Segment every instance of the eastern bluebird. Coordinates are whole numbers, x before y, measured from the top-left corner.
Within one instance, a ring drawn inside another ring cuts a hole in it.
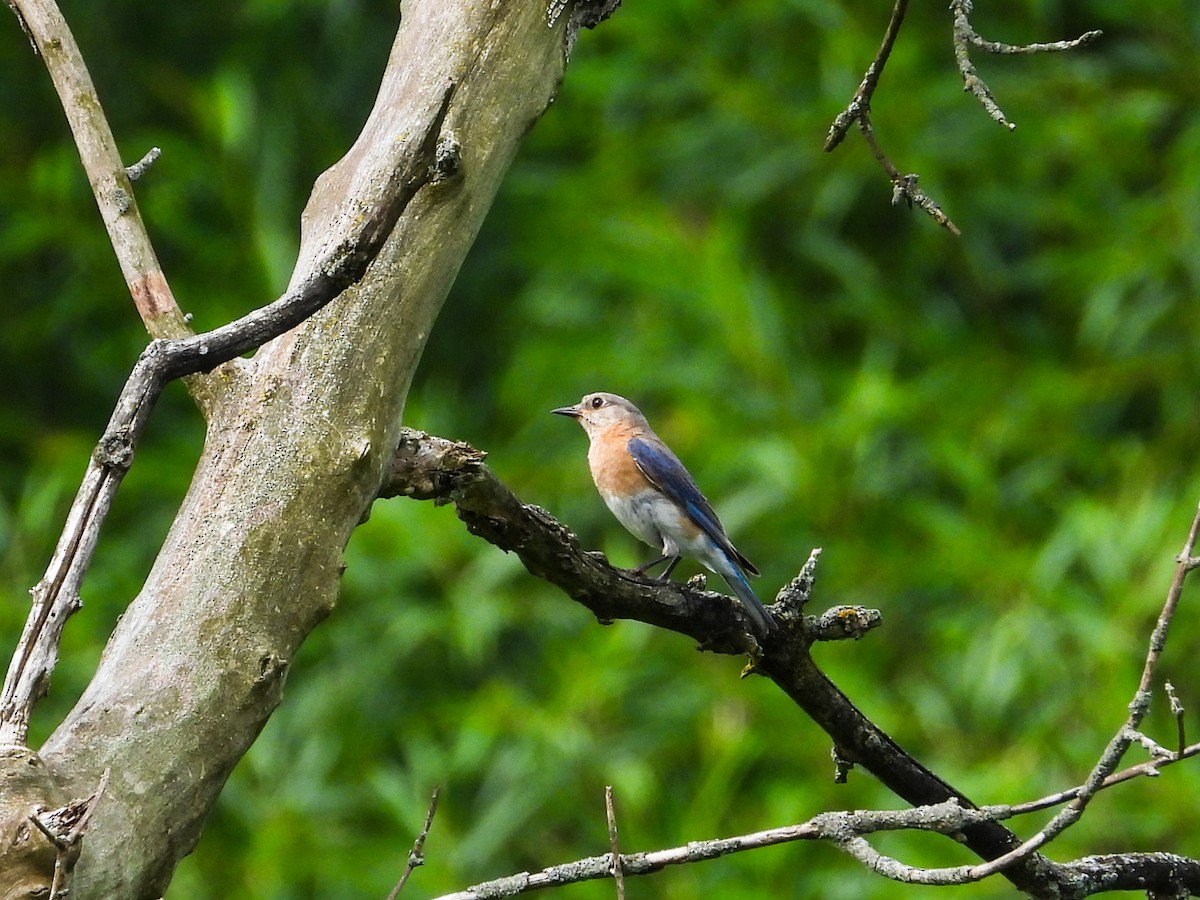
[[[733,546],[713,509],[679,459],[652,430],[643,414],[628,400],[612,393],[590,393],[574,406],[555,409],[551,412],[577,419],[589,437],[588,461],[595,485],[609,509],[632,534],[652,547],[661,548],[663,556],[635,570],[640,573],[669,559],[662,577],[667,578],[682,556],[694,558],[723,577],[740,600],[743,609],[760,634],[771,633],[779,627],[752,590],[746,576],[760,574],[754,565]]]

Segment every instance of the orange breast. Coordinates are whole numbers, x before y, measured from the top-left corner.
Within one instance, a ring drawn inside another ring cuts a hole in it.
[[[628,441],[635,435],[633,429],[618,425],[608,429],[591,442],[588,455],[590,469],[598,491],[605,496],[631,496],[653,487],[631,457],[627,449]]]

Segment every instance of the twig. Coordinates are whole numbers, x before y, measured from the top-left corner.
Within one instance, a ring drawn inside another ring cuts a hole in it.
[[[413,845],[408,857],[405,869],[400,878],[389,894],[386,900],[396,900],[411,874],[416,867],[424,864],[423,847],[431,827],[436,810],[441,786],[435,786],[432,793],[430,802],[422,828]]]
[[[777,613],[800,613],[810,599],[815,582],[815,572],[822,552],[821,548],[813,548],[808,558],[798,574],[778,592],[774,602]]]
[[[79,846],[95,809],[103,795],[108,783],[111,771],[106,767],[95,790],[89,797],[75,800],[60,808],[50,811],[38,811],[28,818],[56,848],[56,857],[48,897],[53,900],[66,893],[67,880],[78,856]]]
[[[992,119],[1011,131],[1017,126],[1008,120],[996,102],[990,88],[978,75],[970,58],[969,47],[973,46],[990,53],[1004,55],[1026,55],[1071,50],[1092,42],[1101,36],[1102,32],[1098,30],[1089,31],[1075,39],[1048,43],[1033,43],[1025,45],[1013,45],[985,40],[975,30],[969,20],[974,0],[951,0],[950,7],[953,14],[953,44],[955,59],[964,83],[964,90],[971,92],[982,105]]]
[[[151,148],[137,162],[127,167],[126,170],[127,175],[131,181],[135,181],[141,178],[145,173],[161,156],[161,149],[156,146]]]
[[[844,139],[850,127],[864,112],[868,112],[873,95],[900,30],[907,8],[907,0],[896,0],[881,46],[875,58],[869,65],[859,86],[846,109],[837,116],[832,124],[824,146],[826,153],[835,149]]]
[[[1200,754],[1200,742],[1183,748],[1167,757],[1155,756],[1143,762],[1114,773],[1105,778],[1096,790],[1104,790],[1138,777],[1156,777],[1161,770],[1174,763]],[[1076,786],[1032,801],[1006,806],[991,806],[983,807],[998,821],[1055,807],[1077,798],[1083,786]]]
[[[853,770],[855,765],[853,761],[848,759],[840,751],[836,744],[831,746],[831,758],[834,763],[834,775],[833,780],[835,784],[844,784],[848,783],[849,775]]]
[[[617,900],[625,900],[625,886],[622,856],[619,847],[618,832],[615,815],[612,786],[608,784],[605,789],[605,805],[611,853],[611,871],[616,887]]]
[[[865,636],[868,632],[883,624],[882,614],[878,609],[855,606],[840,605],[831,608],[819,616],[806,617],[805,631],[813,641],[858,640]]]
[[[1137,743],[1153,758],[1172,759],[1176,754],[1172,751],[1167,749],[1144,733],[1138,730],[1130,729],[1127,735],[1132,743]]]
[[[65,621],[80,608],[79,589],[94,550],[102,524],[162,389],[172,380],[212,369],[296,327],[359,280],[383,245],[400,215],[420,188],[429,182],[436,141],[454,93],[454,84],[447,84],[439,100],[430,107],[424,130],[397,144],[395,169],[373,202],[349,211],[328,230],[328,246],[309,276],[272,303],[209,332],[184,338],[153,340],[141,355],[121,393],[104,435],[93,453],[47,571],[31,592],[34,602],[0,694],[0,743],[24,744],[33,705],[45,693]]]
[[[905,203],[910,207],[917,206],[957,237],[962,233],[935,201],[918,188],[919,177],[915,174],[902,175],[883,150],[875,136],[870,113],[872,99],[904,18],[908,0],[896,0],[879,52],[869,66],[848,106],[837,116],[831,126],[824,145],[826,151],[832,151],[843,141],[851,125],[857,123],[874,156],[887,173],[893,184],[893,205]],[[956,62],[964,83],[964,89],[973,93],[993,119],[1011,130],[1016,127],[1003,114],[986,84],[978,75],[970,58],[969,47],[973,46],[994,54],[1032,54],[1070,50],[1091,42],[1101,36],[1101,31],[1090,31],[1073,40],[1017,46],[988,41],[979,36],[969,22],[972,0],[951,0],[950,7],[953,13],[953,45]]]
[[[883,150],[875,136],[870,114],[871,101],[902,24],[907,8],[907,0],[896,0],[881,46],[875,58],[869,65],[859,86],[847,107],[837,116],[831,126],[824,145],[825,152],[833,151],[844,139],[852,124],[857,123],[865,141],[893,184],[893,205],[905,201],[910,208],[915,205],[927,213],[939,224],[956,236],[962,233],[936,203],[919,189],[917,174],[902,175]]]
[[[915,205],[924,211],[956,237],[961,236],[961,231],[932,198],[928,197],[919,186],[919,176],[915,173],[902,175],[888,157],[875,137],[873,126],[868,110],[864,110],[859,116],[858,123],[860,130],[877,161],[889,176],[893,185],[892,205],[899,205],[903,201],[910,209]]]
[[[170,290],[139,212],[130,181],[132,177],[125,168],[82,55],[69,28],[54,0],[7,0],[20,19],[44,63],[59,96],[115,254],[140,317],[152,338],[182,338],[192,333]]]
[[[1184,716],[1185,710],[1177,695],[1173,684],[1167,680],[1164,685],[1164,689],[1167,696],[1171,712],[1176,721],[1177,735],[1177,747],[1176,756],[1182,756],[1186,748],[1186,737]]]
[[[991,871],[998,871],[1047,844],[1078,821],[1091,799],[1115,772],[1121,760],[1138,733],[1137,729],[1150,708],[1151,688],[1159,659],[1164,648],[1170,624],[1178,607],[1185,578],[1191,570],[1191,558],[1200,528],[1200,506],[1198,506],[1182,551],[1177,558],[1177,566],[1165,603],[1153,630],[1139,685],[1130,704],[1128,717],[1109,742],[1083,784],[1079,787],[1069,804],[1038,832],[1013,851],[983,864],[980,868]]]

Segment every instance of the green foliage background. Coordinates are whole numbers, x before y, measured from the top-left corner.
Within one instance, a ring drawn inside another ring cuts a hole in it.
[[[434,333],[406,413],[407,423],[479,445],[502,478],[624,565],[647,557],[604,510],[585,473],[583,433],[546,412],[597,388],[633,397],[692,469],[743,550],[760,565],[767,598],[821,545],[817,604],[862,603],[882,609],[886,626],[855,645],[818,648],[827,671],[882,727],[978,802],[1024,801],[1078,782],[1122,719],[1172,567],[1200,494],[1195,389],[1200,377],[1200,90],[1195,75],[1200,9],[1192,0],[981,3],[976,24],[987,37],[1017,42],[1058,39],[1102,27],[1103,41],[1079,54],[977,60],[1017,130],[1006,134],[959,88],[944,4],[915,4],[874,105],[877,134],[903,171],[914,171],[965,233],[956,240],[920,214],[889,205],[889,184],[855,133],[832,155],[820,144],[878,46],[888,5],[857,0],[631,1],[599,30],[582,35],[560,97],[527,141]],[[383,897],[399,873],[435,782],[443,792],[427,858],[405,895],[428,896],[501,875],[606,851],[602,788],[614,784],[625,849],[652,849],[799,821],[823,810],[899,804],[864,773],[834,787],[827,738],[761,679],[738,680],[739,663],[636,623],[603,627],[499,551],[468,536],[449,509],[398,500],[379,505],[351,542],[341,604],[294,660],[283,706],[232,778],[195,854],[181,866],[167,898]],[[395,5],[374,0],[228,0],[202,4],[64,2],[128,159],[156,143],[165,153],[137,192],[176,295],[204,329],[269,300],[284,285],[296,247],[298,215],[314,177],[347,148],[371,104],[396,19]],[[85,461],[143,340],[46,76],[11,17],[0,30],[0,269],[3,287],[0,426],[0,632],[11,647]],[[198,416],[179,387],[162,406],[109,524],[34,738],[44,736],[83,688],[112,626],[143,577],[185,488],[203,435]],[[1004,882],[940,891],[887,884],[828,847],[800,844],[677,869],[629,885],[630,898],[1009,897]],[[1197,767],[1186,764],[1104,795],[1051,856],[1152,848],[1200,856]],[[1187,598],[1163,665],[1190,710],[1200,709],[1195,602]],[[877,844],[913,864],[955,864],[969,858],[943,839],[891,835]],[[1149,729],[1165,742],[1174,733],[1159,696]],[[565,898],[611,897],[610,883],[564,889]]]

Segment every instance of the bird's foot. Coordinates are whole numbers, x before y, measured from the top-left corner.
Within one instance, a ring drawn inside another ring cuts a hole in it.
[[[675,567],[679,562],[681,558],[677,557],[662,556],[632,570],[639,576],[646,577],[649,570],[665,562],[669,563],[666,568],[656,579],[666,581]]]

